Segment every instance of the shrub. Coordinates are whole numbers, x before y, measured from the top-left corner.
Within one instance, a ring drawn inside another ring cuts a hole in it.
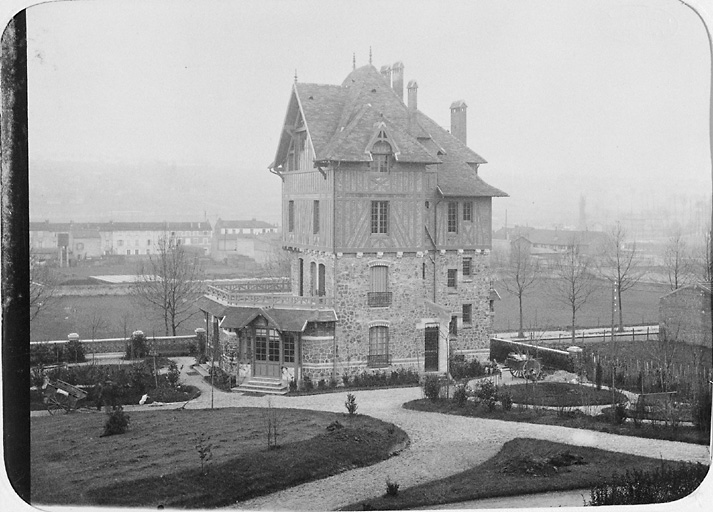
[[[336,378],[332,376],[329,380],[328,383],[328,387],[331,389],[333,389],[337,387],[338,382]]]
[[[108,413],[108,417],[105,423],[104,430],[100,437],[121,434],[125,433],[129,426],[130,419],[128,414],[124,412],[122,407],[119,406]]]
[[[323,390],[326,389],[327,385],[326,381],[323,378],[318,381],[318,386],[317,386],[319,390]]]
[[[503,391],[498,394],[498,398],[504,411],[509,411],[512,409],[513,401],[512,394],[508,391]]]
[[[345,403],[345,406],[349,415],[354,416],[355,415],[358,408],[355,395],[348,393],[347,395],[347,399]]]
[[[296,392],[297,390],[297,383],[295,379],[293,377],[289,382],[289,391],[292,392]]]
[[[453,400],[458,407],[463,407],[467,402],[468,398],[466,388],[467,387],[463,385],[458,385],[460,386],[456,386],[453,396]]]
[[[212,458],[212,444],[210,441],[210,437],[204,433],[195,434],[194,441],[196,450],[199,455],[202,475],[207,475],[207,464]]]
[[[453,379],[460,380],[478,377],[486,374],[485,369],[476,358],[468,362],[465,359],[463,355],[454,355],[449,362],[449,370]]]
[[[179,369],[177,365],[174,361],[170,361],[168,371],[166,376],[170,386],[174,388],[178,386],[179,383],[180,373]]]
[[[127,344],[125,358],[128,359],[137,358],[141,359],[148,355],[147,340],[145,335],[140,331],[135,331],[132,335]]]
[[[423,390],[426,397],[432,401],[436,401],[440,398],[441,386],[439,377],[435,375],[427,375],[424,381],[423,386]]]
[[[60,363],[64,361],[64,352],[62,344],[39,343],[31,345],[30,350],[30,366],[45,365],[52,365]]]
[[[399,492],[399,487],[400,487],[398,483],[390,481],[390,479],[386,479],[386,495],[391,497],[395,497],[398,496]]]
[[[350,376],[347,374],[343,374],[342,376],[342,380],[345,387],[349,387],[350,383]]]
[[[711,409],[713,400],[712,399],[710,388],[706,385],[702,385],[699,391],[693,401],[691,414],[693,422],[697,429],[702,432],[710,432],[711,428]]]
[[[588,505],[627,505],[661,503],[665,503],[677,500],[690,494],[700,486],[708,471],[708,467],[699,463],[695,464],[668,465],[662,462],[661,466],[653,471],[648,472],[640,470],[627,471],[624,476],[614,475],[611,481],[605,482],[592,488],[590,492],[591,499]]]
[[[84,349],[82,342],[78,340],[69,340],[65,348],[65,352],[67,361],[76,363],[85,362],[86,360]]]
[[[34,386],[39,390],[41,390],[44,384],[45,378],[45,373],[43,365],[39,365],[31,368],[31,382],[32,386]]]
[[[485,407],[491,412],[495,409],[498,398],[498,387],[490,380],[485,380],[480,386],[476,393],[476,396]]]
[[[599,359],[597,359],[597,361],[595,371],[595,378],[596,390],[600,390],[602,386],[603,368],[602,369],[601,363]]]
[[[305,375],[303,379],[302,385],[303,389],[307,391],[311,391],[314,387],[313,382],[309,376],[310,375]]]
[[[209,370],[209,375],[204,379],[210,383],[212,378],[212,382],[214,386],[225,391],[230,391],[236,384],[235,376],[228,373],[219,366],[212,366]]]
[[[153,373],[153,367],[143,362],[141,363],[132,365],[129,371],[129,377],[131,386],[135,388],[139,394],[143,394],[154,384]]]

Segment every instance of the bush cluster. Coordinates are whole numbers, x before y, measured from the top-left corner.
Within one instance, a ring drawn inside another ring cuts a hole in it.
[[[147,337],[140,331],[136,331],[127,342],[126,346],[125,359],[144,359],[148,354]]]
[[[42,343],[30,345],[30,367],[41,366],[46,366],[64,363],[77,363],[86,361],[84,347],[81,341],[77,340],[71,340],[65,344],[55,343]]]
[[[697,429],[702,432],[710,432],[711,428],[711,417],[712,397],[710,387],[706,386],[701,386],[701,388],[694,399],[692,406],[692,416],[693,422]]]
[[[390,371],[368,371],[364,370],[353,374],[342,374],[341,381],[344,388],[365,388],[405,386],[419,383],[419,376],[418,372],[410,368],[400,368]],[[298,385],[300,391],[311,391],[316,388],[323,391],[329,389],[333,389],[338,386],[338,382],[335,378],[325,379],[321,379],[315,383],[309,375],[305,375]],[[291,385],[290,392],[295,391]]]
[[[432,401],[436,401],[440,398],[441,390],[441,383],[440,378],[436,375],[427,375],[424,380],[423,385],[423,390],[425,395],[428,399]]]
[[[708,471],[708,467],[699,463],[695,464],[684,464],[674,466],[663,463],[657,470],[647,472],[642,470],[627,471],[623,476],[615,475],[611,480],[596,486],[590,492],[591,499],[588,505],[627,505],[661,503],[671,502],[687,496],[700,486]]]
[[[485,369],[476,358],[470,361],[466,361],[463,355],[458,354],[451,357],[449,361],[449,369],[451,377],[456,380],[460,380],[478,377],[486,374]]]
[[[218,366],[212,366],[209,370],[209,375],[204,378],[208,383],[212,382],[214,386],[225,391],[229,391],[238,384],[235,376],[230,374]]]

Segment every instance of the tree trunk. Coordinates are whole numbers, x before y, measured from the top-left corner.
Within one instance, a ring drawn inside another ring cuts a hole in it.
[[[518,337],[522,338],[523,336],[524,338],[523,321],[523,307],[522,303],[523,301],[522,294],[521,292],[518,296],[519,300],[519,328]]]
[[[571,339],[573,346],[575,342],[575,325],[576,309],[573,305],[572,310],[572,318],[571,335]]]
[[[619,332],[623,332],[624,328],[623,317],[623,310],[621,296],[622,295],[621,290],[621,282],[619,282],[619,287],[617,287],[617,292],[619,320],[619,325],[618,330]]]

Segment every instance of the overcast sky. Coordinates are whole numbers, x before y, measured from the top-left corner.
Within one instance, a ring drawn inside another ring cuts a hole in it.
[[[418,80],[419,109],[447,128],[451,101],[462,99],[468,104],[468,145],[488,161],[480,173],[487,182],[509,193],[510,198],[494,200],[494,214],[501,222],[507,209],[510,224],[526,224],[539,213],[556,210],[576,220],[580,193],[586,195],[589,209],[605,205],[625,211],[649,207],[673,195],[711,196],[711,169],[708,136],[710,57],[704,27],[693,12],[676,0],[385,1],[283,0],[235,1],[90,0],[41,4],[28,9],[30,160],[63,160],[191,163],[205,166],[207,181],[211,164],[235,166],[236,180],[216,186],[234,188],[238,198],[244,182],[264,183],[265,194],[280,194],[280,181],[266,170],[273,160],[295,73],[301,82],[340,84],[352,68],[353,53],[358,67],[368,63],[370,46],[375,67],[403,61],[406,81]]]

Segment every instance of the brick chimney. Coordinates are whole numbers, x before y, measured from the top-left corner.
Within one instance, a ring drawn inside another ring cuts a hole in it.
[[[392,65],[392,87],[400,99],[403,101],[404,83],[404,76],[403,74],[404,66],[402,62],[398,61]]]
[[[451,134],[467,145],[467,114],[466,116],[467,105],[463,100],[459,100],[452,103],[450,107],[451,115]]]
[[[381,67],[380,72],[381,74],[384,78],[389,86],[391,86],[391,82],[392,74],[391,68],[387,65],[385,65]]]
[[[408,108],[411,110],[417,110],[417,93],[418,85],[416,80],[410,80],[407,86],[408,94]]]

